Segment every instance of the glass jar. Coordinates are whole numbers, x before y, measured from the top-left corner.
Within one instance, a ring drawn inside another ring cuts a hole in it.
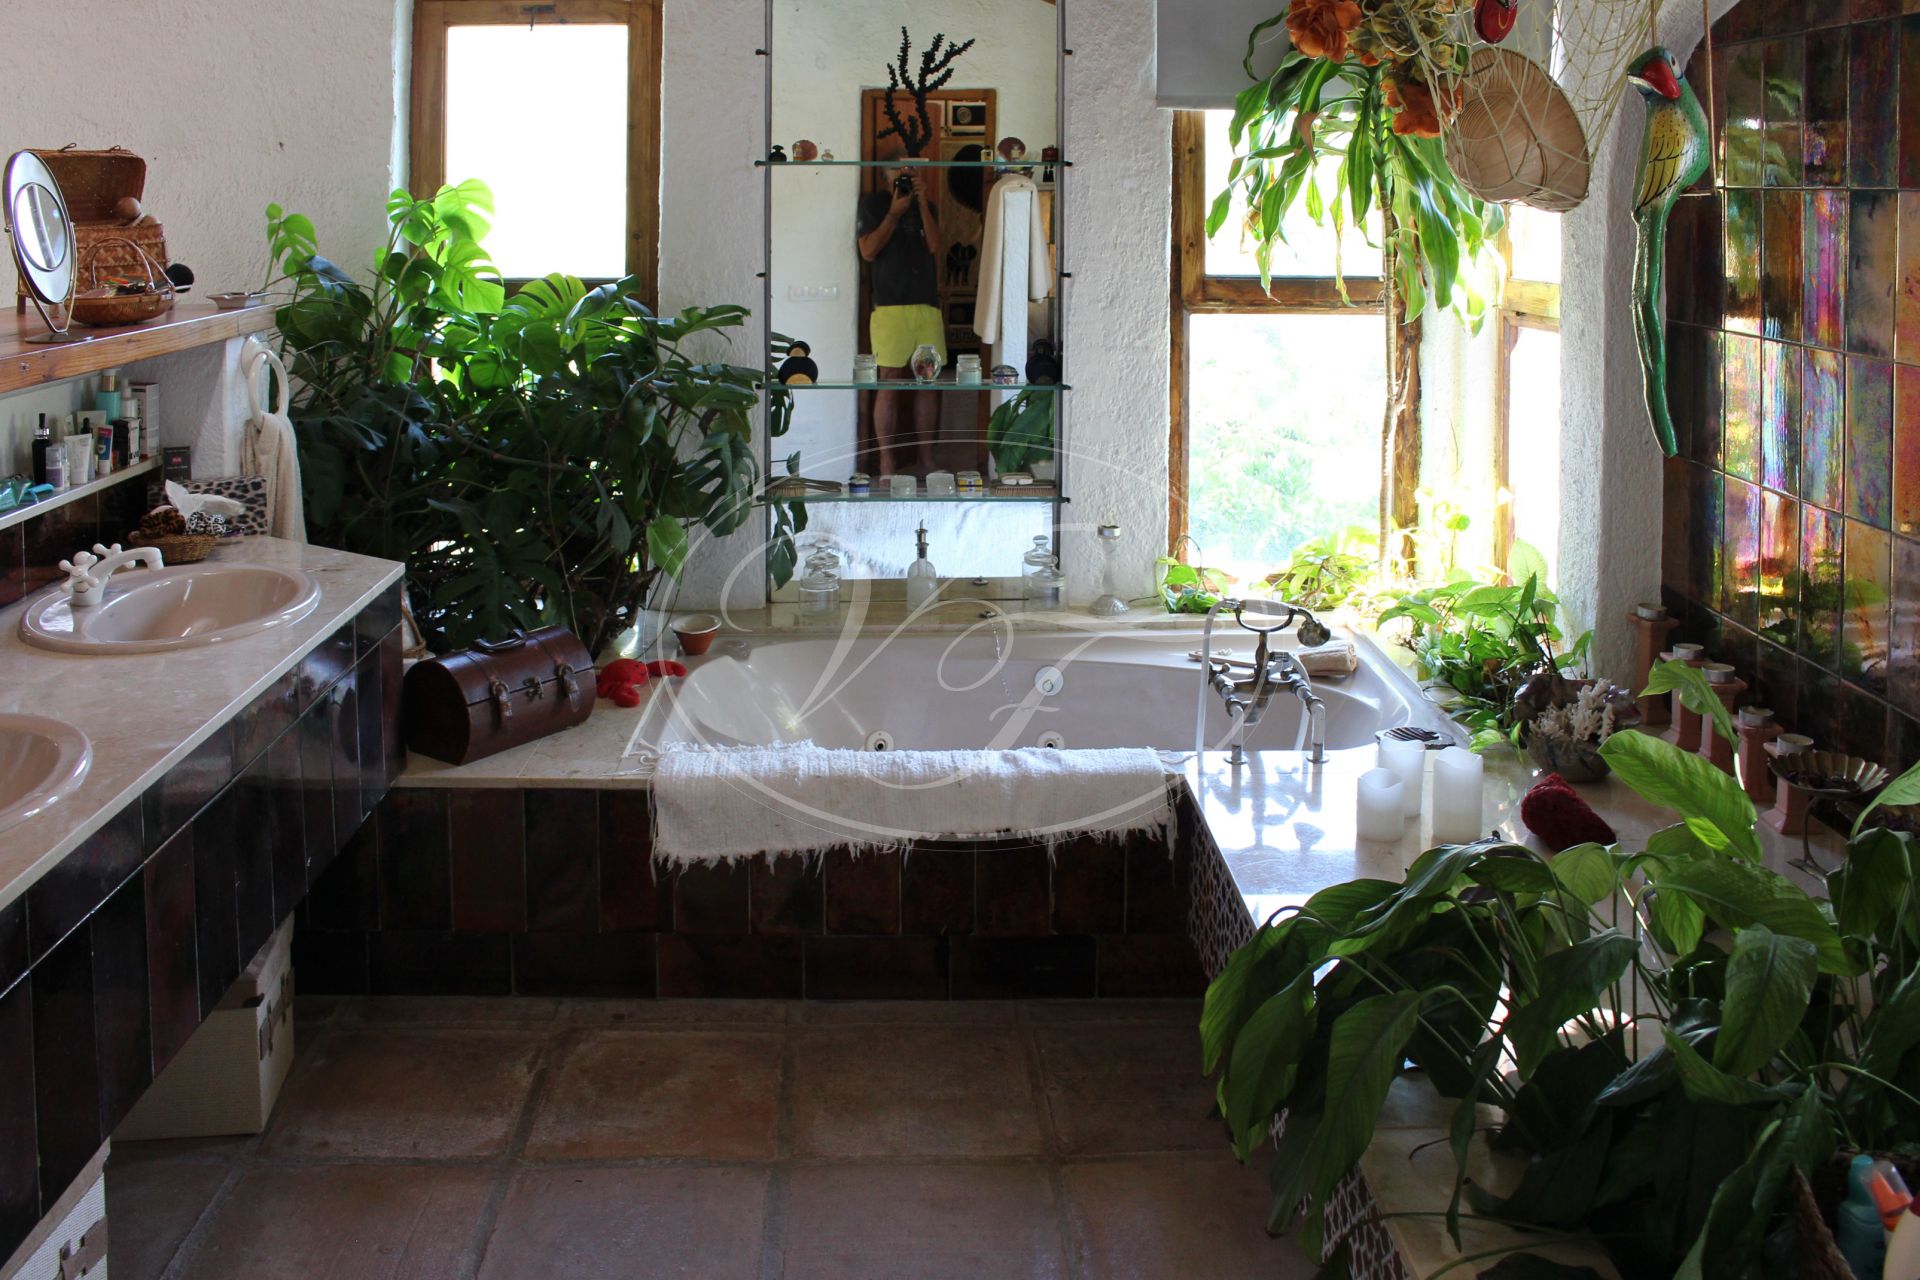
[[[1065,597],[1065,577],[1058,565],[1058,560],[1051,552],[1051,539],[1045,535],[1037,535],[1030,550],[1023,556],[1022,593],[1027,610],[1040,611],[1061,608]]]
[[[876,356],[870,354],[856,354],[853,359],[852,372],[852,381],[857,384],[870,384],[878,381]]]
[[[923,383],[930,383],[937,379],[942,366],[942,359],[937,347],[930,343],[922,343],[914,351],[911,357],[911,370],[917,380]]]
[[[840,603],[841,565],[838,555],[823,546],[811,554],[806,561],[804,574],[798,582],[801,613],[808,616],[832,615]]]
[[[966,352],[956,357],[956,382],[961,385],[981,385],[983,381],[980,355]]]
[[[1107,617],[1117,616],[1130,612],[1130,606],[1120,593],[1118,555],[1120,548],[1120,527],[1112,524],[1104,524],[1098,527],[1098,537],[1103,556],[1103,593],[1090,605],[1090,611],[1094,616]]]

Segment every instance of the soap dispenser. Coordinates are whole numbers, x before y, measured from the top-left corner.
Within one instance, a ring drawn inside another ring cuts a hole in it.
[[[906,577],[906,598],[910,609],[917,610],[932,602],[938,590],[938,578],[934,567],[928,559],[927,531],[923,522],[916,531],[916,559],[909,568]]]

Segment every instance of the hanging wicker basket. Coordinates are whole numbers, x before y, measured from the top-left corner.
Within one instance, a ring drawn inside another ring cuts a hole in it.
[[[1444,146],[1449,166],[1464,186],[1487,202],[1518,202],[1560,213],[1578,206],[1587,196],[1592,168],[1585,131],[1566,93],[1546,70],[1525,56],[1505,47],[1482,46],[1473,51],[1461,80],[1462,106],[1445,133]]]

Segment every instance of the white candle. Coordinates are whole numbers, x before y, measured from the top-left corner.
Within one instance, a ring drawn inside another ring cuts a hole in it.
[[[1426,749],[1423,743],[1386,739],[1378,742],[1377,755],[1380,766],[1390,770],[1399,778],[1403,788],[1403,812],[1408,819],[1418,818],[1422,805],[1422,784]]]
[[[1470,842],[1486,835],[1487,829],[1482,820],[1484,762],[1481,757],[1463,748],[1452,747],[1439,752],[1435,758],[1433,775],[1432,836],[1437,843],[1453,844]]]
[[[1360,775],[1357,787],[1357,834],[1361,840],[1398,843],[1404,832],[1404,821],[1401,780],[1391,769],[1377,768]]]

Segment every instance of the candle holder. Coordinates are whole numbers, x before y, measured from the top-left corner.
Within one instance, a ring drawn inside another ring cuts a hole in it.
[[[1698,754],[1729,774],[1734,772],[1734,744],[1721,735],[1712,721],[1703,717],[1699,737]],[[1733,668],[1728,664],[1710,663],[1701,668],[1713,690],[1729,713],[1733,713],[1739,698],[1750,686],[1735,676]]]
[[[1803,750],[1776,754],[1770,765],[1782,785],[1782,792],[1796,793],[1799,812],[1796,832],[1776,825],[1783,834],[1798,834],[1802,841],[1802,858],[1789,864],[1824,878],[1828,871],[1812,859],[1806,812],[1814,799],[1869,799],[1891,779],[1890,771],[1876,763],[1837,752]],[[1794,807],[1796,796],[1787,796],[1786,802],[1789,812]]]
[[[1679,691],[1675,690],[1668,697],[1670,726],[1662,736],[1684,751],[1698,751],[1700,744],[1704,717],[1685,706]],[[1684,661],[1688,666],[1698,669],[1707,665],[1702,645],[1694,644],[1677,644],[1661,656],[1664,661]]]
[[[1642,603],[1626,616],[1635,633],[1635,691],[1646,689],[1653,665],[1662,657],[1661,650],[1667,636],[1679,625],[1679,620],[1666,615],[1664,608],[1654,603]],[[1667,725],[1670,721],[1670,707],[1659,695],[1643,696],[1638,699],[1642,727],[1655,728]]]
[[[1746,792],[1758,807],[1770,806],[1774,801],[1776,789],[1767,749],[1783,730],[1774,720],[1771,708],[1748,706],[1739,709],[1737,728],[1739,737],[1738,774]]]
[[[1361,775],[1357,785],[1357,805],[1356,832],[1359,840],[1383,843],[1397,843],[1404,836],[1405,822],[1402,780],[1391,768],[1375,768]]]
[[[1435,755],[1432,794],[1432,838],[1438,844],[1465,844],[1481,838],[1487,833],[1483,825],[1484,759],[1463,748],[1451,746]]]

